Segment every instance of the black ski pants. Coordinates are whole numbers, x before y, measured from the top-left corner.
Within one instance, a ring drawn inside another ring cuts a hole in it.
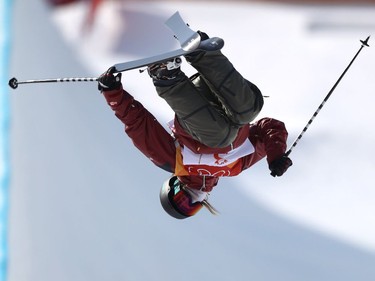
[[[235,139],[240,127],[251,122],[259,113],[263,105],[263,97],[260,91],[255,85],[243,78],[241,74],[236,70],[228,59],[219,51],[213,52],[206,52],[199,60],[189,63],[199,72],[190,78],[185,77],[175,84],[165,87],[156,87],[157,94],[166,101],[176,114],[176,117],[181,125],[193,138],[210,147],[225,147],[231,144]]]

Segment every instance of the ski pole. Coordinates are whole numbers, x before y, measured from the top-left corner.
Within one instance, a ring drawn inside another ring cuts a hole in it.
[[[290,148],[285,154],[287,156],[291,153],[293,149],[298,143],[313,121],[320,111],[331,95],[352,64],[359,54],[363,48],[365,46],[369,47],[368,43],[370,36],[368,36],[366,40],[359,40],[362,44],[360,48],[354,57],[341,75],[327,95],[312,116],[300,134]]]
[[[12,89],[16,89],[17,88],[19,84],[24,84],[39,83],[43,83],[62,82],[87,82],[96,81],[99,79],[97,78],[87,78],[89,77],[83,78],[62,78],[48,79],[32,80],[18,81],[15,77],[10,79],[8,84]]]

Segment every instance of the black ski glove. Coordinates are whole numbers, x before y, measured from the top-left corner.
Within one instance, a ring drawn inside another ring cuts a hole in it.
[[[209,37],[207,34],[208,33],[203,32],[199,30],[197,32],[200,36],[201,37],[201,41],[203,41],[210,38]]]
[[[271,171],[271,175],[274,177],[278,176],[279,177],[283,175],[288,169],[293,164],[291,159],[286,155],[284,155],[279,158],[275,159],[274,161],[269,164],[269,168]]]
[[[121,87],[121,78],[122,74],[121,72],[114,76],[115,68],[116,67],[112,67],[110,68],[98,78],[98,90],[103,91],[109,91],[113,90],[118,89]]]

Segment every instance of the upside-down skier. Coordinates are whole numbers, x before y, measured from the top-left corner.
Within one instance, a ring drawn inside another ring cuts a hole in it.
[[[283,122],[270,118],[263,118],[251,124],[263,107],[263,97],[257,86],[245,79],[233,66],[226,56],[219,50],[211,52],[198,51],[185,56],[186,61],[197,70],[197,74],[188,78],[180,68],[181,58],[176,58],[169,61],[148,66],[147,70],[152,80],[158,95],[166,101],[175,113],[174,121],[170,124],[171,134],[163,127],[147,109],[122,87],[121,72],[114,76],[115,68],[111,68],[98,78],[98,87],[117,117],[125,126],[125,131],[138,149],[156,165],[172,174],[161,187],[160,200],[165,211],[174,218],[182,219],[195,215],[204,205],[213,213],[217,212],[207,201],[208,195],[217,184],[221,176],[236,176],[263,158],[267,159],[268,165],[272,176],[282,176],[292,164],[291,159],[285,155],[288,134]],[[203,40],[209,38],[205,33],[199,32]]]

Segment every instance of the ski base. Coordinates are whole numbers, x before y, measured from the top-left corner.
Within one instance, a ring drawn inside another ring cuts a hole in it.
[[[214,37],[200,42],[199,46],[197,48],[186,51],[181,48],[176,50],[142,59],[121,63],[116,64],[114,65],[116,72],[121,72],[138,68],[144,67],[149,65],[166,61],[171,59],[189,54],[196,51],[216,51],[221,49],[224,45],[224,40],[218,37]]]

